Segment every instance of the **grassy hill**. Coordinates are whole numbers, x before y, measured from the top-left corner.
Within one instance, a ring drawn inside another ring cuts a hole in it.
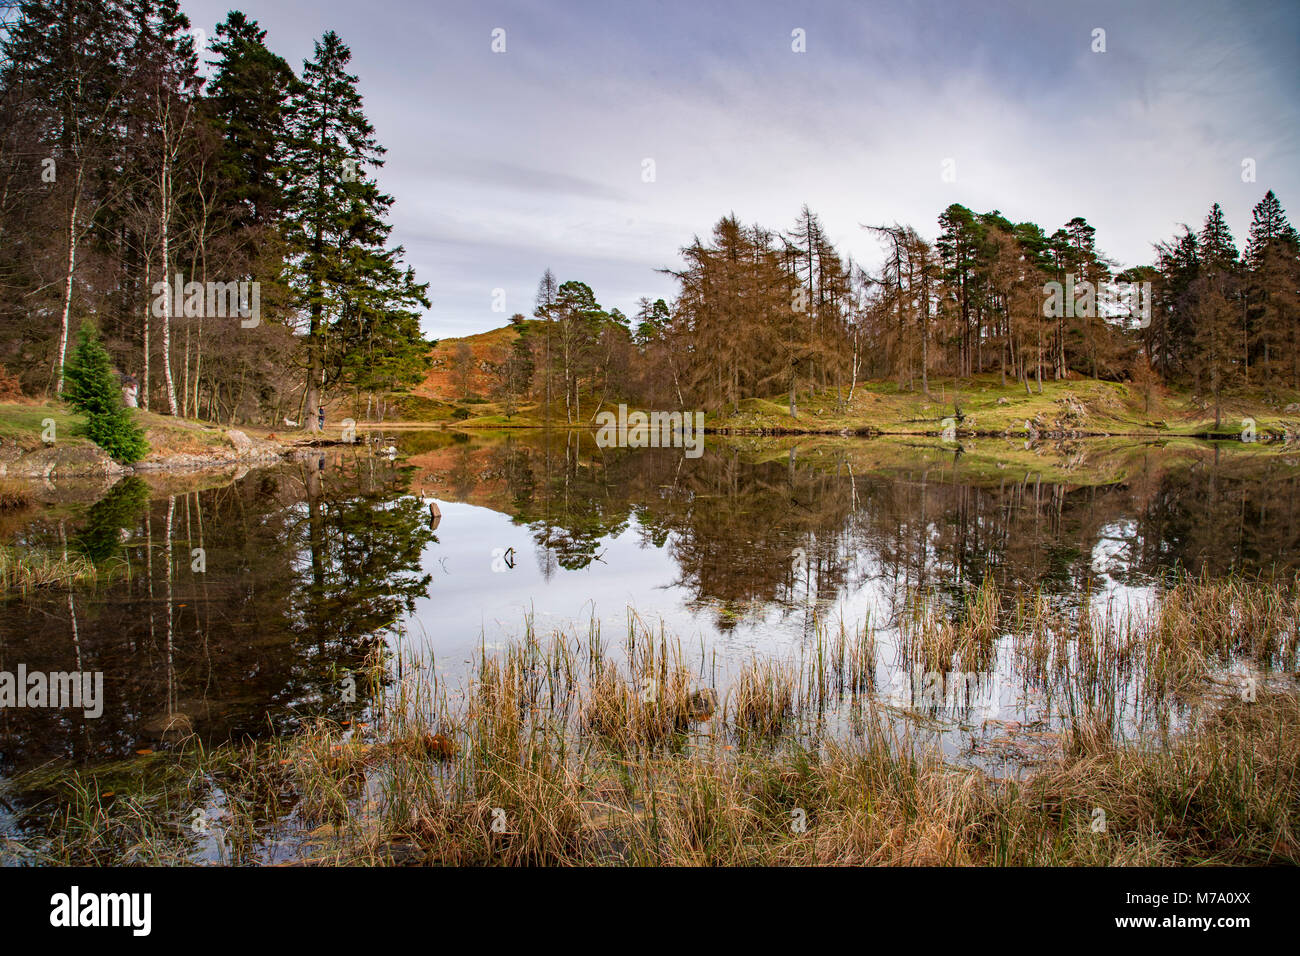
[[[41,474],[74,475],[123,471],[88,437],[86,415],[59,401],[0,402],[0,474],[22,475],[34,468]],[[249,427],[237,429],[138,410],[133,415],[144,429],[150,450],[135,467],[137,471],[155,468],[195,468],[276,455],[283,447],[263,429]]]

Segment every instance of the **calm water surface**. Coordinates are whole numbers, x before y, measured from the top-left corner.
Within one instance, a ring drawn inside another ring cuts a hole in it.
[[[453,683],[482,645],[491,650],[533,629],[620,639],[630,624],[678,640],[699,681],[721,688],[754,653],[806,660],[819,637],[872,624],[877,634],[877,695],[906,710],[914,689],[897,642],[908,593],[956,608],[988,576],[1008,593],[1041,591],[1068,614],[1081,605],[1140,610],[1175,571],[1210,575],[1294,572],[1300,563],[1300,462],[1232,448],[1087,445],[1026,450],[1018,443],[966,448],[854,439],[710,440],[704,457],[688,460],[678,450],[600,450],[589,435],[402,433],[382,438],[400,449],[396,461],[360,447],[331,450],[220,482],[127,478],[106,490],[42,489],[45,505],[4,519],[0,534],[10,544],[88,554],[109,574],[96,587],[13,597],[0,604],[0,670],[103,671],[104,715],[94,721],[64,710],[0,710],[0,778],[56,759],[83,765],[176,745],[176,718],[210,741],[284,731],[313,716],[354,717],[358,705],[340,700],[338,682],[380,644],[428,659]],[[991,665],[1002,690],[981,713],[939,714],[944,749],[957,756],[990,720],[1051,721],[1052,713],[1016,669],[1009,645],[999,647]],[[1141,731],[1144,717],[1135,711],[1128,729]]]

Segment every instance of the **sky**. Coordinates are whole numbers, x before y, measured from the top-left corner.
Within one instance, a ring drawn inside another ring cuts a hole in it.
[[[818,214],[839,251],[871,269],[881,259],[881,247],[862,225],[901,222],[934,239],[939,212],[954,202],[1053,230],[1080,214],[1096,228],[1097,247],[1123,267],[1152,261],[1152,243],[1172,236],[1184,222],[1198,229],[1213,201],[1221,202],[1239,245],[1244,245],[1252,208],[1270,187],[1300,223],[1300,4],[1292,2],[954,2],[843,0],[837,2],[493,0],[247,0],[240,8],[268,31],[267,44],[300,71],[318,36],[332,29],[350,46],[367,114],[388,154],[378,182],[393,197],[393,234],[433,300],[423,330],[434,339],[487,331],[519,312],[530,315],[542,271],[588,283],[603,306],[632,314],[640,297],[672,299],[675,283],[659,270],[680,265],[679,250],[729,212],[776,230],[790,230],[804,203]],[[211,36],[231,0],[181,0],[193,26]]]

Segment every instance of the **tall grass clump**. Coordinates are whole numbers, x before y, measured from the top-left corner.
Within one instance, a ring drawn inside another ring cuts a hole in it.
[[[0,545],[0,594],[15,593],[24,595],[35,589],[56,587],[65,588],[93,585],[99,580],[100,572],[90,559],[80,554],[59,555],[43,551],[24,550]]]
[[[366,670],[374,701],[359,722],[306,721],[298,734],[206,749],[195,739],[144,764],[74,770],[10,784],[3,798],[14,804],[25,786],[46,823],[20,847],[23,860],[75,862],[296,861],[317,864],[590,865],[1244,865],[1300,863],[1300,687],[1279,668],[1295,666],[1295,582],[1182,580],[1144,616],[1119,607],[1058,609],[1041,593],[1004,596],[987,582],[952,612],[914,615],[898,633],[900,665],[959,664],[1004,647],[1025,681],[1036,681],[1055,720],[1051,753],[1003,772],[945,751],[933,722],[875,696],[876,635],[870,627],[814,637],[791,658],[751,656],[719,682],[705,659],[689,659],[678,642],[631,619],[623,642],[606,642],[594,622],[585,636],[562,632],[539,638],[529,620],[523,637],[499,652],[483,650],[457,685],[428,660],[373,658]],[[1224,667],[1272,667],[1250,695],[1223,681]],[[1126,740],[1122,729],[1148,708],[1161,715],[1163,733]],[[219,839],[173,824],[219,807]],[[845,703],[853,715],[847,723],[827,718]],[[1160,706],[1166,699],[1179,704],[1177,722]]]
[[[24,510],[34,505],[36,499],[27,485],[17,482],[0,480],[0,512],[14,512]]]

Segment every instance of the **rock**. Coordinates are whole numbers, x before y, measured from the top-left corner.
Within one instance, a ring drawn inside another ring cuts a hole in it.
[[[455,743],[447,736],[441,733],[431,734],[427,733],[416,739],[415,749],[423,755],[436,760],[448,760],[455,756],[457,749]]]
[[[1009,399],[1004,396],[1003,397],[999,397],[996,404],[1000,406],[1009,405]]]
[[[1292,403],[1285,406],[1285,412],[1290,413],[1300,413],[1300,403]]]
[[[231,429],[227,431],[227,436],[236,449],[237,453],[243,454],[250,450],[253,444],[246,434],[237,429]]]
[[[716,693],[712,688],[704,687],[691,693],[687,699],[687,710],[689,718],[693,720],[708,720],[717,709],[718,702]]]
[[[0,453],[0,477],[42,478],[47,479],[77,477],[104,477],[124,474],[129,470],[115,461],[97,446],[86,444],[57,444],[24,451],[16,446],[8,444]]]

